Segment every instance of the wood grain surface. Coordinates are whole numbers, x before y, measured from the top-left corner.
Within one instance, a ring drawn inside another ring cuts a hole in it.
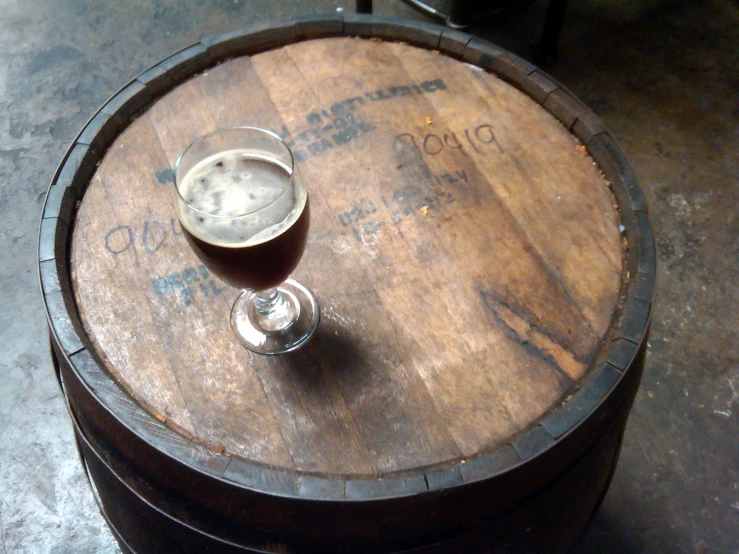
[[[331,38],[303,42],[223,63],[176,87],[137,119],[111,145],[84,196],[74,226],[71,261],[75,296],[87,333],[107,368],[147,409],[176,430],[213,449],[276,468],[339,476],[370,476],[442,465],[500,447],[556,405],[585,376],[609,328],[621,287],[623,258],[618,212],[609,186],[576,138],[530,98],[491,74],[443,55],[403,44],[353,38]],[[238,294],[204,269],[183,238],[172,206],[172,163],[194,138],[221,126],[250,125],[274,129],[292,146],[311,196],[311,228],[307,250],[295,276],[316,293],[323,315],[317,336],[299,352],[278,357],[254,356],[238,344],[227,322],[230,306]]]

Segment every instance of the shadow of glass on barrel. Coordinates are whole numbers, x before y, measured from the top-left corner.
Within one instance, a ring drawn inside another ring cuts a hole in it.
[[[305,286],[288,277],[298,265],[306,246],[310,216],[308,194],[289,147],[273,132],[252,127],[235,127],[216,130],[199,138],[187,147],[175,163],[175,207],[186,239],[200,260],[225,283],[243,290],[231,309],[231,325],[240,343],[253,352],[270,355],[286,353],[298,348],[309,340],[319,324],[320,312],[314,296]]]

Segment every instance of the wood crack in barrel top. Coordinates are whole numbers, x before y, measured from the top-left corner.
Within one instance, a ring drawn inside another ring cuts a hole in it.
[[[504,329],[511,339],[520,343],[525,347],[530,347],[544,360],[573,381],[583,374],[594,352],[588,352],[588,356],[579,356],[571,351],[554,337],[538,328],[536,324],[531,322],[531,317],[527,310],[514,309],[504,300],[480,287],[480,295],[493,316]]]

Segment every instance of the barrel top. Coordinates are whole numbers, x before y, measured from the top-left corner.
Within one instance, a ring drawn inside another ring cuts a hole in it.
[[[351,37],[331,37],[296,42],[214,65],[165,93],[114,137],[86,186],[73,222],[69,270],[74,301],[92,354],[132,397],[158,420],[204,449],[233,459],[225,476],[238,481],[248,464],[329,478],[366,478],[447,469],[493,451],[513,463],[527,458],[527,448],[555,440],[557,420],[550,419],[595,372],[600,378],[606,358],[620,371],[630,360],[614,361],[612,341],[625,334],[619,322],[629,270],[623,218],[615,192],[590,154],[612,144],[597,137],[587,148],[579,138],[594,136],[592,123],[575,137],[556,106],[559,87],[531,70],[521,77],[523,92],[498,76],[440,52],[403,43]],[[311,225],[307,250],[294,276],[316,293],[323,318],[314,340],[298,352],[276,357],[255,356],[239,345],[228,323],[229,308],[238,294],[207,271],[184,241],[172,204],[173,161],[193,139],[220,126],[254,125],[278,132],[293,149],[310,194]]]

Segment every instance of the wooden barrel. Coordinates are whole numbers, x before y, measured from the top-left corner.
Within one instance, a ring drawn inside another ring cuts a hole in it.
[[[79,135],[60,166],[49,190],[40,229],[40,276],[59,376],[74,421],[81,453],[111,528],[126,552],[228,552],[565,551],[581,533],[607,490],[642,369],[654,284],[655,254],[644,198],[616,141],[600,121],[562,86],[524,60],[465,33],[415,22],[350,15],[292,20],[206,37],[140,75],[105,104]],[[230,305],[238,295],[206,270],[183,240],[171,200],[174,158],[196,137],[221,126],[250,125],[273,129],[291,145],[309,190],[312,220],[307,250],[295,276],[315,292],[323,319],[315,338],[301,351],[278,357],[256,356],[239,346],[227,322]]]

